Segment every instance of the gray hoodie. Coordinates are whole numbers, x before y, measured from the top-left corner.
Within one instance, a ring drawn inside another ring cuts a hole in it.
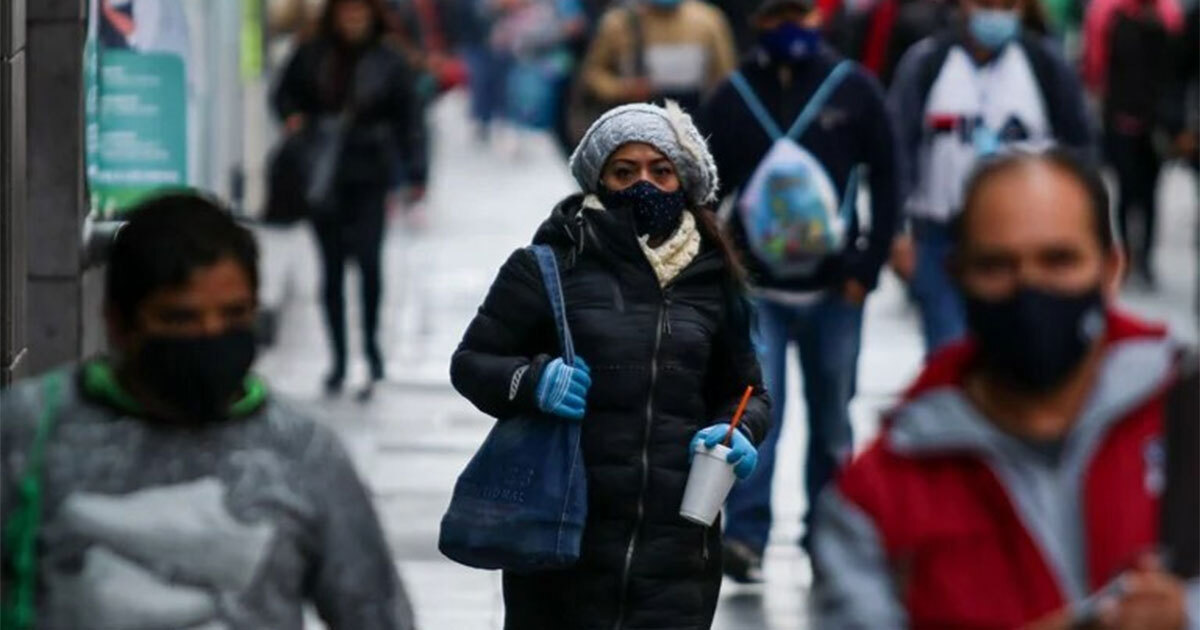
[[[218,629],[294,629],[303,627],[303,605],[311,602],[332,630],[410,630],[413,616],[368,494],[335,434],[273,397],[231,420],[200,426],[167,426],[120,410],[121,392],[96,392],[95,383],[74,370],[62,375],[58,409],[45,444],[40,474],[42,511],[37,534],[36,628],[83,630]],[[31,447],[45,401],[41,380],[28,380],[0,393],[0,508],[6,541],[10,540],[13,514],[22,500],[16,488],[26,474]],[[15,579],[10,564],[15,545],[3,546],[5,591],[11,593]]]

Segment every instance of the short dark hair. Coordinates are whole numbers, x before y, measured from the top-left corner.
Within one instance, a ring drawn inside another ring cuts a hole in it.
[[[1042,164],[1053,168],[1073,179],[1085,190],[1089,203],[1094,233],[1103,250],[1107,251],[1114,247],[1116,239],[1111,221],[1109,195],[1099,171],[1077,153],[1063,148],[1054,148],[1043,151],[1014,151],[986,161],[975,170],[966,183],[962,210],[951,223],[952,239],[958,249],[966,240],[966,227],[969,215],[977,205],[981,191],[991,180],[1016,168],[1032,164]]]
[[[125,215],[126,223],[117,233],[109,253],[106,274],[105,303],[129,325],[133,322],[138,308],[147,297],[158,290],[184,286],[196,269],[212,265],[224,258],[232,258],[243,268],[256,292],[258,287],[258,249],[253,235],[234,220],[230,213],[217,202],[194,192],[174,192],[153,197],[137,205]]]

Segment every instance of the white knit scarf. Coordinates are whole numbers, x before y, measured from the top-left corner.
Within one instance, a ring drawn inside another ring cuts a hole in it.
[[[649,246],[649,236],[638,237],[640,247],[654,271],[661,286],[664,286],[676,277],[694,260],[699,253],[702,239],[693,214],[686,210],[682,215],[680,225],[670,237],[656,247]],[[588,195],[583,202],[583,208],[594,211],[604,211],[604,206],[595,195]]]

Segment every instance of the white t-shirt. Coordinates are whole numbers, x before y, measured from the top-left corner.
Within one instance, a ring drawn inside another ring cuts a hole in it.
[[[976,64],[964,48],[956,46],[951,49],[927,97],[923,123],[924,138],[918,159],[920,174],[910,210],[913,216],[945,222],[953,217],[961,207],[964,185],[980,157],[1016,145],[1045,145],[1052,141],[1052,131],[1043,97],[1028,56],[1019,44],[1010,43],[993,61],[981,66]]]

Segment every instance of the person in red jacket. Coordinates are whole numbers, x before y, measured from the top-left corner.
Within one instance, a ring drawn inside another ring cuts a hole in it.
[[[1100,176],[1063,152],[1006,155],[982,167],[967,185],[952,264],[967,304],[968,340],[936,352],[904,400],[886,419],[880,436],[843,471],[819,502],[815,538],[815,606],[820,628],[1063,628],[1087,621],[1104,628],[1163,630],[1200,627],[1200,582],[1169,575],[1158,556],[1160,496],[1164,487],[1164,394],[1175,385],[1182,348],[1160,327],[1141,322],[1113,308],[1123,263],[1107,217],[1108,201]]]

